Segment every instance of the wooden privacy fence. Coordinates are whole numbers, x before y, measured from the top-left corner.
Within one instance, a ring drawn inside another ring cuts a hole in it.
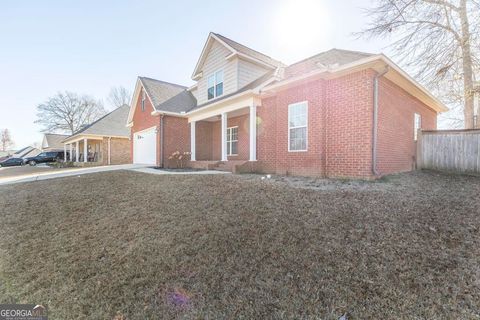
[[[417,142],[417,168],[433,169],[463,172],[469,172],[480,173],[480,129],[473,129],[471,130],[447,130],[425,131],[419,131]]]

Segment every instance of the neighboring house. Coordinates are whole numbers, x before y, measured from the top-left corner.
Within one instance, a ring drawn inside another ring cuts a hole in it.
[[[23,158],[32,157],[37,155],[42,151],[38,149],[30,146],[29,146],[16,151],[12,156],[12,157],[19,158]]]
[[[191,152],[190,167],[211,167],[220,166],[239,170],[281,174],[370,178],[396,172],[413,170],[415,161],[415,132],[419,129],[436,129],[437,114],[448,110],[444,105],[384,55],[334,49],[313,56],[288,66],[280,62],[216,33],[210,33],[193,72],[192,79],[196,81],[195,85],[187,87],[143,77],[138,78],[126,126],[131,128],[131,149],[133,162],[169,167],[175,164],[168,158],[174,151]]]
[[[41,151],[59,151],[63,150],[63,142],[62,144],[63,139],[67,138],[68,136],[69,135],[57,134],[47,133],[45,134],[42,142]]]
[[[130,150],[130,130],[124,126],[128,116],[129,108],[128,104],[116,109],[89,125],[83,128],[72,135],[67,137],[62,140],[62,149],[69,158],[70,161],[79,162],[91,162],[102,165],[131,163]]]

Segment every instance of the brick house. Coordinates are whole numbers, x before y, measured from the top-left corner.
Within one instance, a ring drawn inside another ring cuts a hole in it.
[[[79,130],[72,135],[68,136],[62,140],[64,153],[64,157],[68,160],[80,165],[105,165],[124,164],[131,163],[130,143],[130,130],[125,126],[130,108],[127,104],[112,111],[103,117]]]
[[[192,152],[189,166],[211,168],[217,167],[239,171],[250,171],[283,174],[340,177],[372,178],[391,173],[406,171],[414,169],[416,130],[421,129],[436,129],[437,114],[448,109],[419,84],[384,55],[334,49],[316,55],[289,66],[216,33],[210,33],[193,72],[192,79],[197,83],[188,87],[143,77],[138,78],[127,122],[131,132],[131,151],[133,162],[168,167],[175,165],[168,157],[175,151]]]

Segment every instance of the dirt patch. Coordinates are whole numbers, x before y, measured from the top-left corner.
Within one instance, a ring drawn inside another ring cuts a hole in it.
[[[0,187],[0,301],[40,303],[49,305],[51,319],[141,319],[145,318],[212,319],[336,319],[347,312],[352,319],[475,319],[480,318],[480,178],[446,175],[430,172],[421,172],[396,176],[383,182],[351,184],[335,181],[316,181],[314,188],[291,187],[297,183],[278,179],[269,182],[250,176],[222,175],[152,175],[123,171],[117,171]]]

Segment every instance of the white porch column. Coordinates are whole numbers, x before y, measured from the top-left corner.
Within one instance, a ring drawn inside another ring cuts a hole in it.
[[[73,162],[73,147],[72,143],[69,144],[70,148],[69,146],[70,150],[70,157],[69,157],[71,162],[72,160]]]
[[[194,121],[193,120],[190,124],[191,133],[190,137],[191,147],[191,161],[196,161],[196,122]]]
[[[88,159],[88,153],[87,140],[88,142],[87,138],[84,138],[84,147],[83,145],[84,153],[83,151],[84,157],[83,162],[86,163]]]
[[[75,156],[76,154],[76,162],[79,162],[79,141],[76,141]]]
[[[225,112],[221,114],[221,161],[227,161],[227,115]]]
[[[250,113],[249,118],[249,139],[250,137],[249,144],[249,156],[250,154],[249,160],[251,161],[255,161],[257,160],[256,155],[256,142],[257,136],[256,129],[256,105],[252,104],[249,108]]]
[[[68,158],[67,160],[67,151],[66,144],[64,144],[64,162],[67,162]]]

